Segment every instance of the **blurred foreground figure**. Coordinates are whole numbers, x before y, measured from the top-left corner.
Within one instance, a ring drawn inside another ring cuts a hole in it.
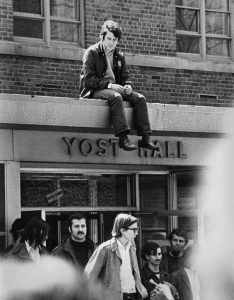
[[[84,280],[70,264],[59,258],[55,257],[44,256],[38,261],[34,263],[30,262],[23,262],[7,260],[0,262],[0,299],[3,300],[93,300],[97,299],[96,295],[99,293],[97,287],[90,287],[87,281]]]
[[[212,149],[212,155],[210,155],[210,164],[202,181],[207,186],[204,190],[202,202],[202,207],[204,219],[204,237],[202,245],[203,251],[199,268],[202,299],[207,300],[234,300],[234,240],[232,235],[234,226],[234,203],[233,199],[234,191],[234,159],[233,155],[234,151],[234,136],[233,132],[234,126],[233,121],[234,119],[232,115],[232,124],[227,124],[230,131],[228,138],[215,148]]]
[[[195,247],[190,246],[185,252],[184,257],[184,266],[172,273],[171,272],[170,279],[171,283],[175,286],[179,294],[180,300],[201,300],[200,289],[200,285],[198,272],[197,258],[199,254],[198,249],[193,248]]]

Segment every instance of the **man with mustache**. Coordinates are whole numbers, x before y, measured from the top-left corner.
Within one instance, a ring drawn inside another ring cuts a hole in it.
[[[141,277],[143,285],[146,287],[148,294],[148,298],[145,300],[179,300],[179,296],[177,291],[173,285],[168,282],[168,274],[161,271],[160,266],[162,258],[162,252],[160,246],[156,243],[152,241],[147,241],[143,246],[141,256],[146,262],[146,263],[141,271]]]
[[[168,252],[166,252],[163,256],[162,262],[161,265],[161,269],[170,274],[171,273],[183,267],[184,267],[184,251],[186,248],[188,244],[188,240],[186,232],[175,227],[169,235],[168,238],[170,245]]]
[[[89,259],[93,253],[96,247],[93,241],[86,237],[87,231],[86,218],[81,213],[77,213],[69,216],[68,220],[68,224],[69,236],[57,247],[53,250],[52,254],[59,256],[63,258],[67,261],[71,263],[79,270],[83,270],[85,267]]]

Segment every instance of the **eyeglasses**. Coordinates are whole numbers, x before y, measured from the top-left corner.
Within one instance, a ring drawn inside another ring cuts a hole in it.
[[[138,232],[139,230],[139,228],[127,228],[127,230],[131,230],[135,232],[134,233]]]

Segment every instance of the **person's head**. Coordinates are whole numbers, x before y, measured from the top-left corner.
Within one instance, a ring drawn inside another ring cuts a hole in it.
[[[106,20],[108,21],[105,21],[102,27],[100,34],[100,39],[107,50],[107,51],[111,51],[114,50],[117,44],[121,37],[122,31],[121,33],[121,29],[118,24],[118,23],[111,20]]]
[[[27,241],[32,247],[32,245],[35,246],[35,247],[44,243],[48,237],[48,235],[50,228],[49,224],[42,219],[38,217],[33,217],[26,225],[24,230],[22,234],[22,241]]]
[[[176,228],[172,230],[172,231],[168,237],[168,239],[170,243],[170,249],[173,255],[176,256],[180,255],[182,254],[184,250],[186,245],[187,245],[188,241],[187,235],[185,231]]]
[[[68,218],[68,227],[71,238],[73,240],[77,242],[82,242],[86,240],[87,230],[86,219],[83,214],[79,213],[77,213],[70,215]]]
[[[133,242],[138,233],[139,227],[139,219],[129,214],[121,213],[117,215],[114,221],[112,232],[112,236],[118,238],[122,237],[129,241]]]
[[[16,243],[22,236],[22,234],[26,224],[26,221],[22,218],[17,218],[12,224],[12,226],[10,230],[11,236],[12,234],[13,242],[14,243]]]
[[[162,259],[162,254],[161,247],[156,243],[151,241],[147,241],[143,246],[142,248],[141,257],[148,262],[148,266],[151,267],[159,267],[160,264]]]

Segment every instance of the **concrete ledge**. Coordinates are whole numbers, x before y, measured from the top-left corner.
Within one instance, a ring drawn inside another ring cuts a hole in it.
[[[33,97],[29,95],[22,95],[0,94],[0,128],[21,128],[29,126],[39,126],[46,130],[50,127],[72,128],[74,129],[85,128],[109,129],[111,126],[108,102],[103,100],[65,98],[38,96]],[[232,117],[233,113],[233,108],[206,107],[200,106],[176,105],[166,105],[155,103],[148,103],[149,114],[152,130],[166,132],[203,133],[225,133],[227,125]],[[132,125],[132,120],[133,110],[128,102],[124,102],[128,122]]]

